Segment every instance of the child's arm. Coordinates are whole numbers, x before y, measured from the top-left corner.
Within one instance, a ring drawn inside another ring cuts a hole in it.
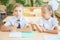
[[[12,30],[13,28],[14,27],[10,26],[7,27],[3,25],[2,27],[1,25],[1,31],[8,31],[8,32]]]
[[[35,29],[33,26],[33,29],[37,30],[35,31],[43,32],[43,31],[42,27],[37,24],[33,24],[35,25]]]
[[[32,25],[31,28],[32,26],[32,31],[38,31],[37,26],[36,24],[30,24]]]
[[[55,26],[54,30],[44,30],[45,33],[57,34],[58,32],[58,28],[56,27]]]
[[[37,28],[39,32],[47,33],[56,34],[58,33],[58,29],[57,26],[52,30],[46,30],[44,27],[37,25]]]

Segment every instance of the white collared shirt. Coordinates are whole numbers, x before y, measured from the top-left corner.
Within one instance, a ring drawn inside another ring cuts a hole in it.
[[[45,18],[40,18],[38,22],[38,24],[46,29],[51,30],[53,30],[55,26],[58,26],[58,22],[56,18],[49,17],[51,18],[49,20],[43,19]]]
[[[4,25],[7,27],[11,25],[12,25],[13,27],[14,23],[19,19],[14,16],[13,16],[11,17],[10,17],[6,23]],[[20,24],[21,28],[26,27],[28,24],[28,20],[23,16],[21,17],[20,18]]]

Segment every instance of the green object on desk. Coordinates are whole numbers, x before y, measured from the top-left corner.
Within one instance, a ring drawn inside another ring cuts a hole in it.
[[[32,32],[22,32],[22,36],[23,38],[27,37],[31,38],[34,37],[34,33]]]
[[[60,35],[57,35],[57,40],[60,40]]]

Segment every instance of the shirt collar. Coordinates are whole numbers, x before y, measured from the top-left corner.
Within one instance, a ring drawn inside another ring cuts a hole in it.
[[[42,19],[46,21],[49,21],[53,18],[51,17],[47,20],[44,18]]]
[[[18,18],[15,16],[14,17],[16,20],[20,19],[20,21],[24,19],[22,18],[25,16],[20,16],[22,17]]]

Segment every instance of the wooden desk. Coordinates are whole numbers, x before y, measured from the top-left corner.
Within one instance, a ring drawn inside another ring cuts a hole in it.
[[[9,32],[0,32],[0,40],[44,40],[44,35],[58,35],[56,34],[50,34],[44,33],[34,32],[34,37],[32,38],[9,38]]]

